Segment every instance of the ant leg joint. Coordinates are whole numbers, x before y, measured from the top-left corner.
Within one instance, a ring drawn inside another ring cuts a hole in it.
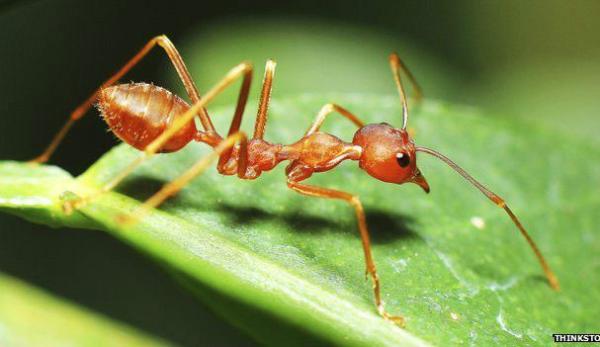
[[[493,202],[496,203],[497,206],[504,209],[506,206],[506,205],[505,201],[501,198],[498,196],[496,195],[492,197]]]
[[[161,47],[165,49],[172,47],[174,47],[174,45],[167,35],[163,34],[161,34],[156,36],[151,40],[157,44]]]
[[[243,61],[242,64],[244,72],[251,72],[253,69],[253,64],[251,62],[247,61]]]
[[[336,105],[333,103],[328,103],[322,107],[321,112],[333,112],[335,109]]]
[[[349,202],[352,206],[361,210],[363,210],[362,204],[358,196],[352,195],[349,201]]]

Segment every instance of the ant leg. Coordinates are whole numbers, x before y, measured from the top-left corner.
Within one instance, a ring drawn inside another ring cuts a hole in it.
[[[400,70],[401,71],[404,72],[407,76],[412,87],[414,95],[415,102],[419,103],[422,99],[423,95],[422,89],[416,80],[414,76],[408,68],[400,58],[398,54],[395,52],[391,54],[389,58],[393,73],[398,76]]]
[[[119,70],[107,80],[82,103],[72,111],[68,120],[55,136],[42,154],[30,161],[36,163],[43,163],[47,162],[65,136],[77,120],[83,117],[95,101],[98,92],[104,88],[113,84],[121,78],[149,53],[149,51],[157,45],[163,48],[171,61],[178,74],[180,79],[193,103],[197,103],[200,99],[199,93],[185,65],[181,56],[171,41],[164,34],[153,38]],[[198,112],[202,124],[206,132],[215,132],[214,127],[206,111],[202,108]]]
[[[267,118],[267,113],[272,87],[272,83],[275,71],[276,62],[272,60],[268,60],[265,67],[265,73],[262,85],[262,89],[255,124],[255,128],[253,138],[259,139],[263,139]],[[228,137],[239,131],[241,125],[243,114],[243,107],[239,107],[240,105],[238,100],[238,106],[228,132]],[[240,152],[241,156],[238,159],[238,177],[244,177],[247,163],[246,143],[243,143],[243,149],[240,145]],[[233,146],[223,152],[218,163],[218,169],[220,172],[224,170],[232,155],[233,151]],[[242,90],[240,94],[240,101],[243,93],[247,100],[250,84],[249,79],[247,83],[242,85]]]
[[[399,94],[401,99],[403,115],[403,122],[402,129],[405,130],[407,125],[408,119],[408,105],[406,95],[402,81],[400,71],[404,72],[408,77],[413,89],[415,101],[418,103],[422,100],[422,91],[416,80],[410,71],[405,65],[400,58],[397,53],[392,53],[389,57],[390,65],[397,88]]]
[[[236,66],[232,69],[213,87],[207,92],[203,98],[194,104],[181,116],[177,118],[169,128],[165,129],[165,131],[144,149],[143,154],[134,161],[119,174],[100,189],[96,194],[75,200],[67,201],[63,206],[66,212],[68,213],[84,204],[102,193],[110,191],[132,172],[135,168],[158,152],[161,147],[175,134],[188,124],[196,115],[203,108],[225,89],[241,76],[247,76],[252,67],[249,63],[244,62]]]
[[[375,303],[379,314],[386,319],[391,321],[402,327],[404,326],[404,318],[400,316],[393,316],[385,311],[384,304],[381,299],[379,278],[377,273],[375,264],[372,256],[366,218],[363,207],[358,197],[354,195],[345,192],[319,187],[301,184],[292,180],[288,180],[288,187],[301,194],[309,196],[343,200],[349,203],[355,210],[362,242],[366,266],[366,274],[371,276],[373,284],[373,288]]]
[[[248,98],[252,77],[252,68],[251,65],[249,69],[244,75],[234,115],[227,135],[228,137],[239,132],[245,108]],[[218,166],[219,172],[225,166],[231,157],[233,149],[233,147],[229,147],[224,150],[219,157]],[[238,175],[246,170],[246,140],[240,147],[241,152],[243,155],[238,161]]]
[[[272,89],[272,85],[276,66],[276,62],[272,60],[268,60],[266,64],[265,71],[259,103],[257,115],[253,137],[253,139],[263,139],[267,120],[268,112],[268,108],[270,100]]]
[[[178,192],[193,179],[204,172],[213,161],[227,150],[232,149],[238,142],[241,148],[245,148],[247,141],[246,135],[242,132],[236,132],[226,138],[217,145],[212,152],[202,158],[198,161],[189,169],[177,178],[166,184],[156,193],[148,199],[130,216],[124,216],[121,222],[134,222],[140,218],[151,209],[158,206],[167,199]]]
[[[364,126],[364,122],[355,115],[346,109],[336,104],[328,103],[322,107],[317,116],[315,120],[311,126],[307,131],[304,136],[305,137],[319,130],[328,115],[334,112],[337,112],[349,120],[353,123],[359,128]]]

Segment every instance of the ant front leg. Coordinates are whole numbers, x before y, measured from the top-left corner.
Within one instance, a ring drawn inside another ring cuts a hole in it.
[[[343,200],[349,203],[355,210],[357,220],[363,248],[366,267],[366,274],[371,276],[373,284],[373,288],[375,303],[379,314],[386,319],[391,321],[404,328],[405,322],[403,317],[390,315],[384,308],[384,304],[381,298],[380,289],[380,283],[371,251],[370,240],[364,210],[362,204],[357,196],[345,192],[314,186],[301,184],[293,180],[288,180],[288,187],[301,194],[309,196]]]
[[[164,49],[177,72],[192,102],[197,103],[200,99],[200,95],[181,56],[171,41],[164,34],[153,38],[119,70],[107,80],[84,101],[72,111],[68,120],[54,137],[43,153],[30,161],[34,163],[46,163],[62,141],[75,122],[84,116],[96,99],[99,91],[113,84],[119,80],[145,57],[149,52],[153,48],[157,45]],[[214,127],[206,111],[202,108],[197,111],[205,131],[214,133]]]
[[[359,128],[364,126],[364,122],[355,115],[346,109],[336,104],[328,103],[322,107],[310,128],[307,131],[304,136],[305,137],[319,131],[327,116],[334,112],[336,112],[343,116],[349,120],[353,123]]]
[[[390,54],[389,59],[391,68],[394,75],[395,82],[397,83],[397,87],[404,89],[398,84],[402,84],[400,78],[400,71],[404,72],[408,78],[413,90],[414,98],[416,103],[418,103],[422,100],[423,96],[422,89],[414,76],[403,61],[401,59],[398,54],[394,52],[395,53]]]
[[[401,72],[407,75],[412,86],[415,100],[418,104],[422,99],[422,90],[413,75],[400,58],[397,53],[392,53],[389,57],[389,61],[395,83],[401,100],[403,117],[403,122],[402,129],[406,130],[408,119],[408,104],[405,90],[403,82],[402,83]]]

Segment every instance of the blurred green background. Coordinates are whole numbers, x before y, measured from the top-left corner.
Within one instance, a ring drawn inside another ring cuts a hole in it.
[[[70,111],[154,35],[166,33],[179,48],[201,90],[205,90],[241,59],[254,61],[258,81],[266,58],[278,60],[274,99],[287,94],[333,92],[395,94],[386,58],[391,51],[398,51],[422,85],[426,96],[483,107],[489,116],[516,117],[568,134],[598,144],[600,89],[600,1],[391,1],[366,2],[305,0],[290,2],[272,1],[191,2],[179,1],[55,1],[0,1],[0,129],[0,159],[25,160],[38,154],[66,119]],[[253,345],[243,335],[201,306],[161,267],[103,233],[74,230],[53,230],[4,215],[0,216],[0,271],[108,316],[181,345]],[[51,162],[77,175],[117,142],[94,111],[89,113],[66,139]],[[125,79],[151,82],[183,92],[165,56],[158,49]],[[232,101],[232,92],[218,100],[218,104]],[[119,282],[118,290],[110,284]]]

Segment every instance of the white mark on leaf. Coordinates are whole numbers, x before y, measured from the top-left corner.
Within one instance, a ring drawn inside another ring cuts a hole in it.
[[[479,287],[470,283],[469,281],[462,277],[454,266],[454,264],[449,256],[439,251],[434,249],[434,251],[438,257],[453,276],[457,281],[467,288],[469,296],[473,296],[479,293]]]
[[[482,230],[485,228],[486,224],[484,219],[480,217],[476,216],[474,216],[470,219],[470,223],[476,228],[480,230]]]
[[[392,261],[390,263],[395,272],[400,272],[406,269],[408,262],[406,259],[401,259],[403,258]]]
[[[494,282],[488,285],[488,290],[489,288],[492,292],[505,291],[509,289],[515,285],[518,281],[520,279],[516,276],[512,276],[514,277],[509,278],[509,280],[504,283],[500,283]]]
[[[24,206],[47,206],[52,204],[52,200],[48,198],[40,197],[16,197],[12,198],[0,198],[0,205],[21,207]]]
[[[512,330],[507,327],[502,314],[502,309],[500,309],[498,315],[496,316],[496,320],[500,326],[502,330],[503,330],[515,337],[521,339],[523,335]]]
[[[478,336],[476,331],[475,330],[471,330],[469,334],[470,342],[470,346],[476,346],[477,344],[476,345],[477,336]]]
[[[504,320],[502,306],[504,302],[502,298],[498,292],[507,290],[514,286],[518,281],[520,279],[514,276],[504,283],[493,282],[486,287],[493,292],[497,298],[499,303],[499,310],[496,319],[502,330],[517,338],[521,339],[524,335],[509,328]]]

